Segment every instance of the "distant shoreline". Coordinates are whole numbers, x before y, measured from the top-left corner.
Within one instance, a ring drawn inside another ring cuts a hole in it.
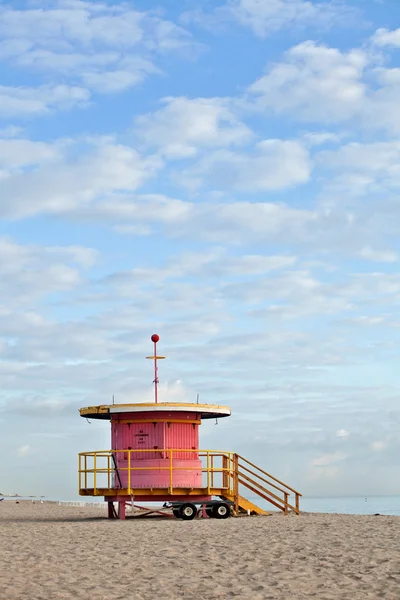
[[[16,494],[1,494],[0,492],[0,498],[11,498],[30,499],[42,499],[46,497],[47,496],[34,496],[30,495],[28,496]]]

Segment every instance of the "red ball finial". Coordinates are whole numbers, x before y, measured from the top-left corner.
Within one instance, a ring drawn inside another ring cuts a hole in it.
[[[158,342],[160,338],[159,335],[155,334],[154,333],[151,337],[151,341],[154,341],[152,342],[156,343]]]

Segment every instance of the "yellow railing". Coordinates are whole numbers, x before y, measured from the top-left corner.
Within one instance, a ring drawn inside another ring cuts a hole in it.
[[[238,484],[245,487],[281,510],[286,514],[290,511],[300,514],[300,498],[302,494],[248,460],[241,456],[236,454],[236,465],[235,474]],[[294,497],[294,505],[288,500],[292,494]]]
[[[150,450],[138,449],[124,449],[122,450],[106,450],[80,453],[78,469],[79,475],[79,490],[92,489],[94,495],[101,495],[103,489],[118,489],[122,488],[127,490],[129,496],[133,490],[131,485],[132,473],[139,471],[168,471],[168,493],[173,494],[175,489],[179,487],[174,480],[174,474],[180,471],[189,472],[202,472],[202,488],[209,490],[214,488],[230,490],[230,479],[229,475],[232,470],[233,462],[233,453],[207,450],[165,449]],[[202,461],[202,466],[192,465],[177,466],[173,460],[183,454],[192,455]],[[156,451],[163,460],[167,459],[167,464],[154,466],[140,465],[143,455],[149,454],[149,458],[153,459]],[[122,462],[116,460],[117,455],[125,454],[124,467],[117,464]],[[140,454],[140,459],[135,457]]]
[[[143,450],[122,449],[124,450],[106,450],[80,453],[78,469],[80,493],[97,496],[109,493],[113,490],[124,490],[125,495],[134,496],[138,489],[131,486],[133,472],[148,471],[168,472],[168,476],[163,479],[163,485],[156,488],[165,489],[167,494],[181,493],[188,488],[177,483],[177,473],[181,471],[190,472],[201,472],[202,485],[193,489],[193,493],[226,497],[234,501],[236,511],[240,508],[241,488],[245,488],[281,510],[286,514],[290,511],[300,514],[299,501],[300,493],[241,456],[232,452],[211,450],[157,449],[158,455],[168,462],[161,466],[139,465],[148,452],[150,458],[154,458],[155,449]],[[201,460],[201,465],[176,466],[174,458],[181,457],[183,452]],[[120,466],[121,461],[116,458],[121,452],[125,455],[124,466]],[[294,505],[289,500],[290,495],[294,495]],[[155,490],[151,487],[150,494]],[[135,458],[139,453],[141,458]]]

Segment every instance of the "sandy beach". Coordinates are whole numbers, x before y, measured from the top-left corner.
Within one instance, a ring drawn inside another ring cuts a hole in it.
[[[56,504],[7,501],[0,503],[0,596],[6,600],[98,599],[119,600],[204,600],[234,598],[257,600],[274,599],[362,600],[371,599],[400,600],[400,517],[309,514],[285,517],[281,516],[231,518],[227,520],[199,519],[188,521],[162,518],[130,519],[122,521],[104,519],[105,510],[97,508],[60,506]]]

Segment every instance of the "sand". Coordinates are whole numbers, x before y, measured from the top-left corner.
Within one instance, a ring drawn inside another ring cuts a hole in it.
[[[130,519],[125,521],[107,520],[103,509],[60,506],[56,504],[5,501],[0,503],[0,597],[5,600],[101,599],[114,600],[203,600],[236,598],[254,600],[277,599],[360,600],[373,599],[400,600],[400,517],[305,514],[298,516],[241,517],[224,520],[200,519],[189,521],[162,518]]]

